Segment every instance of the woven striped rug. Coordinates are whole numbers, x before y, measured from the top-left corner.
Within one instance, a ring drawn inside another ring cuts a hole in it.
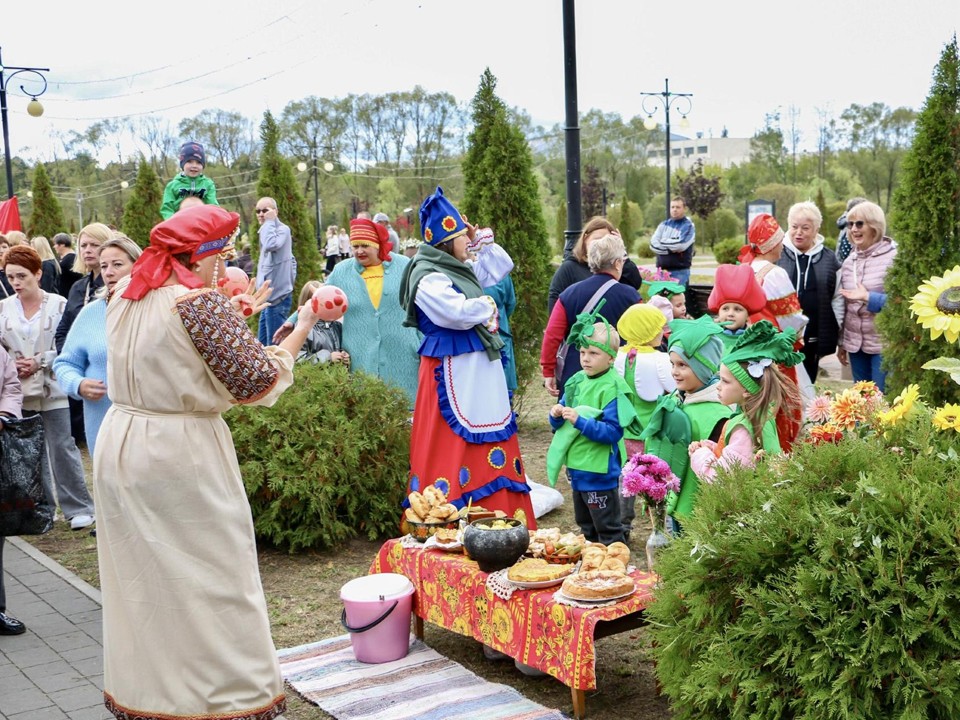
[[[488,682],[411,637],[412,642],[409,654],[401,660],[380,664],[364,664],[355,660],[348,635],[338,637],[279,651],[281,669],[284,679],[301,695],[339,720],[483,720],[564,720],[567,716],[534,703],[510,687]]]

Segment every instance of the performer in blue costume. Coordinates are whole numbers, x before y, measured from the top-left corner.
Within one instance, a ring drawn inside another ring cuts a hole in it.
[[[457,508],[471,503],[512,515],[523,509],[529,526],[536,526],[516,433],[516,420],[510,404],[503,368],[496,302],[481,289],[498,283],[514,266],[508,254],[495,243],[492,231],[468,225],[439,188],[420,207],[420,220],[425,242],[406,270],[400,287],[401,303],[407,311],[405,325],[419,328],[424,338],[419,350],[421,361],[411,441],[408,492],[436,485]],[[468,240],[478,247],[475,260],[469,260]]]

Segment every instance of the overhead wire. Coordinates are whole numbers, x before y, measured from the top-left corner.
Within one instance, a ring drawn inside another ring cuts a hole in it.
[[[128,82],[143,76],[186,65],[196,66],[199,57],[201,59],[208,55],[217,56],[223,55],[221,46],[212,47],[208,43],[202,52],[195,54],[190,54],[188,58],[180,61],[122,76],[92,80],[64,81],[60,80],[50,83],[54,85],[88,85],[127,81]],[[290,16],[295,15],[310,3],[303,3],[296,8],[278,17],[264,26],[259,26],[239,38],[232,38],[230,44],[242,46],[245,41],[263,33],[264,28],[268,28],[284,20],[288,20],[296,24]]]

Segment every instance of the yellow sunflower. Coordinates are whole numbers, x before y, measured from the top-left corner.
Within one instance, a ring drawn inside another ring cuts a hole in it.
[[[952,429],[960,433],[960,405],[952,404],[948,404],[943,407],[936,410],[932,419],[933,424],[937,429],[942,431]]]
[[[960,264],[940,277],[935,276],[925,281],[919,286],[917,294],[911,298],[910,309],[917,317],[920,324],[931,331],[931,339],[937,339],[943,334],[948,342],[955,343],[960,337]]]
[[[883,426],[892,426],[897,424],[902,418],[906,416],[913,407],[915,402],[919,397],[919,386],[915,384],[910,384],[895,400],[889,411],[878,413],[878,418]]]

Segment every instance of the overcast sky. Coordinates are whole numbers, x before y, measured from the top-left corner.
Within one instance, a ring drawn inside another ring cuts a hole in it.
[[[565,118],[561,0],[286,0],[148,4],[129,0],[54,1],[46,4],[19,1],[4,3],[0,44],[5,65],[49,67],[44,116],[38,120],[25,114],[26,100],[18,96],[23,74],[10,83],[9,122],[12,151],[30,158],[52,159],[55,132],[81,131],[100,118],[162,114],[174,124],[207,108],[234,109],[258,121],[265,108],[279,113],[289,101],[312,95],[328,97],[409,89],[418,84],[469,101],[486,66],[498,77],[498,92],[507,104],[524,108],[536,122],[549,127]],[[725,126],[733,137],[747,137],[763,126],[765,113],[798,106],[804,145],[814,145],[818,109],[837,115],[851,103],[882,103],[919,109],[930,88],[932,73],[943,47],[960,27],[960,0],[905,0],[772,2],[641,2],[637,0],[578,0],[576,9],[579,110],[597,108],[629,118],[642,113],[640,92],[659,92],[669,76],[671,91],[693,93],[690,134],[719,135]]]

